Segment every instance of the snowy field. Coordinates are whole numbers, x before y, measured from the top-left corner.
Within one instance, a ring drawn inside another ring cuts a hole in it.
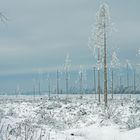
[[[108,107],[109,108],[105,109],[103,104],[98,104],[97,100],[94,95],[85,95],[82,97],[79,95],[72,95],[64,96],[53,96],[49,100],[47,96],[33,98],[32,96],[21,96],[17,97],[13,96],[0,96],[0,140],[140,140],[140,95],[132,96],[128,95],[122,96],[118,95],[114,97],[114,100],[109,99],[108,103]]]

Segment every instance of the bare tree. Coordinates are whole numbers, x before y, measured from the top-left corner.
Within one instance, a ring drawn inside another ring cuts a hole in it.
[[[126,83],[127,81],[126,85],[128,89],[130,86],[130,77],[129,72],[131,68],[132,70],[132,66],[129,60],[126,60]]]
[[[40,68],[38,71],[38,94],[41,95],[41,84],[42,76],[42,72]]]
[[[107,41],[108,33],[110,25],[110,20],[109,7],[106,3],[102,3],[104,4],[101,4],[99,9],[96,15],[96,27],[94,32],[92,32],[92,34],[89,40],[89,44],[90,48],[95,56],[96,54],[96,48],[98,52],[98,58],[97,56],[98,62],[98,87],[99,103],[100,101],[100,75],[101,63],[103,63],[104,69],[104,98],[105,106],[107,106]]]
[[[50,75],[48,74],[47,78],[48,90],[48,99],[50,99],[51,93],[51,84]]]
[[[37,80],[33,79],[33,98],[35,102],[36,90],[36,81]]]
[[[112,87],[111,85],[112,98],[113,100],[114,90],[114,70],[120,67],[120,63],[116,53],[115,50],[112,54],[112,57],[110,65],[111,65],[111,83]]]
[[[129,70],[128,61],[126,65],[127,71],[127,87],[129,87]]]
[[[101,60],[100,55],[100,48],[98,48],[98,100],[100,104],[100,96],[101,90],[100,77],[100,73],[101,66],[101,62],[100,58]]]
[[[79,80],[80,93],[82,96],[83,92],[83,68],[84,67],[80,66],[79,77],[80,77]]]
[[[66,87],[66,94],[68,94],[69,90],[69,72],[71,64],[71,61],[69,57],[69,55],[68,53],[65,60],[64,71],[65,69],[65,73]]]
[[[59,71],[57,69],[57,85],[56,83],[57,87],[56,90],[57,88],[57,95],[59,95]]]
[[[96,97],[96,91],[97,93],[96,88],[96,67],[94,65],[93,69],[94,73],[94,80],[93,78],[94,84],[94,92],[95,90],[94,95],[95,93],[95,99]]]
[[[134,82],[133,80],[134,84],[134,95],[136,92],[136,70],[134,68]]]

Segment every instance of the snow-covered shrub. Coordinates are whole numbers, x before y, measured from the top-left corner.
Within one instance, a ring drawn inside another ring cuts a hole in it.
[[[140,127],[140,114],[136,114],[136,115],[133,114],[129,116],[127,121],[125,122],[127,127],[127,129],[132,130],[130,129],[134,129]]]
[[[99,111],[99,118],[101,118],[100,125],[109,125],[110,123],[121,124],[122,110],[120,110],[117,106],[113,105],[111,105],[106,108],[107,109],[102,108],[101,114]]]
[[[1,121],[1,120],[4,116],[4,110],[0,109],[0,123]]]
[[[10,108],[7,113],[6,116],[11,116],[16,117],[18,115],[14,110],[14,108]]]

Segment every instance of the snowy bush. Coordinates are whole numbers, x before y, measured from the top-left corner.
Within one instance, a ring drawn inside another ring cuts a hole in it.
[[[7,113],[7,114],[5,115],[10,116],[16,117],[18,115],[14,110],[14,108],[10,108]]]
[[[0,123],[1,121],[1,120],[4,116],[4,110],[0,109]]]
[[[129,116],[127,122],[126,120],[126,125],[129,130],[134,129],[140,127],[140,114],[134,115],[133,114]]]
[[[138,100],[126,98],[123,101],[123,107],[121,104],[122,100],[117,99],[109,100],[107,108],[104,108],[104,104],[100,104],[91,96],[83,96],[83,98],[78,98],[80,96],[70,97],[65,100],[63,96],[60,98],[53,98],[50,100],[46,99],[42,100],[37,100],[32,105],[32,100],[28,100],[24,99],[22,103],[17,102],[12,100],[7,102],[3,103],[3,109],[0,110],[0,115],[2,120],[0,126],[0,131],[1,139],[8,140],[8,138],[13,140],[17,138],[17,140],[23,139],[30,140],[38,140],[43,139],[41,140],[47,139],[49,134],[51,138],[54,135],[46,130],[47,129],[53,131],[60,132],[64,131],[68,129],[74,129],[74,128],[78,129],[82,127],[89,127],[93,125],[102,127],[115,125],[119,128],[127,130],[128,129],[132,129],[136,128],[140,126],[140,104]],[[67,139],[72,139],[68,137]]]

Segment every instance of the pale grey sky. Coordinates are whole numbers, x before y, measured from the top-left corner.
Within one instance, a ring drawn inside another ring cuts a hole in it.
[[[11,0],[5,0],[1,1],[0,8],[3,13],[7,16],[9,20],[5,24],[1,23],[0,26],[0,74],[30,73],[39,69],[47,69],[52,70],[59,66],[61,66],[63,63],[67,53],[69,53],[72,60],[73,65],[78,65],[82,64],[86,65],[90,65],[94,62],[91,54],[88,48],[88,37],[89,37],[92,24],[95,24],[95,15],[101,2],[96,0],[53,0]],[[140,47],[140,38],[139,40],[140,32],[140,1],[136,0],[116,0],[118,1],[111,0],[106,1],[110,6],[111,17],[117,32],[112,34],[112,41],[114,46],[119,48],[119,53],[120,59],[132,59],[132,61],[137,61],[137,57],[135,58],[136,49]]]

